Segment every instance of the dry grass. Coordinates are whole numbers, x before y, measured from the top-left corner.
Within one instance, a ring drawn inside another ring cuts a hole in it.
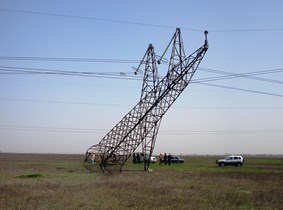
[[[58,155],[36,154],[2,154],[0,156],[0,209],[282,209],[283,203],[283,158],[248,158],[245,166],[241,168],[232,167],[220,168],[214,164],[215,157],[186,157],[186,164],[166,166],[153,165],[153,172],[142,172],[142,165],[133,165],[129,162],[125,168],[132,170],[114,174],[90,173],[84,169],[82,163],[84,155]]]

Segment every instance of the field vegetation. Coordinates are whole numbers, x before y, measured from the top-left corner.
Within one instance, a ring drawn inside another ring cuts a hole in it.
[[[0,153],[0,209],[130,209],[258,209],[283,209],[283,157],[266,157],[246,156],[245,166],[241,167],[219,167],[215,164],[216,156],[184,156],[185,164],[160,165],[156,163],[151,165],[152,172],[143,172],[143,164],[134,164],[129,160],[122,173],[95,173],[87,171],[83,166],[84,155],[32,154],[16,154]]]

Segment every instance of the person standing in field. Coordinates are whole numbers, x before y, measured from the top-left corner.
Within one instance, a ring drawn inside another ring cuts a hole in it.
[[[136,164],[137,160],[136,159],[136,155],[137,154],[133,153],[133,163]]]
[[[169,152],[168,159],[168,165],[171,165],[171,161],[172,157],[170,153]]]
[[[137,153],[137,163],[138,163],[142,162],[140,160],[140,155],[141,154]]]
[[[95,162],[95,157],[96,159],[95,154],[96,153],[92,153],[91,158],[91,163],[94,164]]]
[[[164,153],[164,162],[166,166],[167,164],[167,155],[168,154]]]
[[[163,156],[160,152],[159,159],[159,165],[162,165],[163,157]]]

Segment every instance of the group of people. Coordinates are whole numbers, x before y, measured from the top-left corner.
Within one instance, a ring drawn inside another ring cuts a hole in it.
[[[171,165],[172,156],[169,152],[168,156],[165,152],[164,155],[160,153],[159,158],[159,163],[161,166],[164,162],[165,165]],[[134,164],[145,162],[144,161],[145,158],[143,153],[140,153],[136,152],[138,153],[133,153],[132,159]]]
[[[141,154],[139,153],[133,153],[133,162],[134,164],[141,163],[142,162],[141,158]]]
[[[165,165],[169,164],[167,165],[171,165],[171,163],[172,157],[170,153],[167,155],[165,152],[163,156],[160,152],[159,159],[159,163],[161,166],[164,162]]]

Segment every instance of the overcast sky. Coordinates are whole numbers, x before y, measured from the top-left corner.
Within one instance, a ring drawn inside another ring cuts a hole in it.
[[[227,72],[245,75],[228,79],[208,81],[208,85],[197,83],[190,84],[162,119],[160,130],[156,143],[154,154],[162,152],[178,154],[283,154],[283,65],[282,61],[283,49],[283,17],[282,12],[283,0],[241,0],[235,1],[219,0],[215,1],[205,0],[194,1],[182,0],[111,1],[33,0],[0,0],[0,152],[84,153],[90,146],[99,142],[139,100],[142,82],[142,74],[134,76],[132,66],[137,67],[145,52],[149,43],[154,44],[156,55],[162,55],[176,28],[181,28],[186,53],[189,54],[204,44],[203,30],[208,30],[209,49],[193,79],[195,80],[222,76]],[[165,65],[160,65],[159,71],[161,78],[165,73]],[[85,76],[75,76],[77,72],[91,72]]]

